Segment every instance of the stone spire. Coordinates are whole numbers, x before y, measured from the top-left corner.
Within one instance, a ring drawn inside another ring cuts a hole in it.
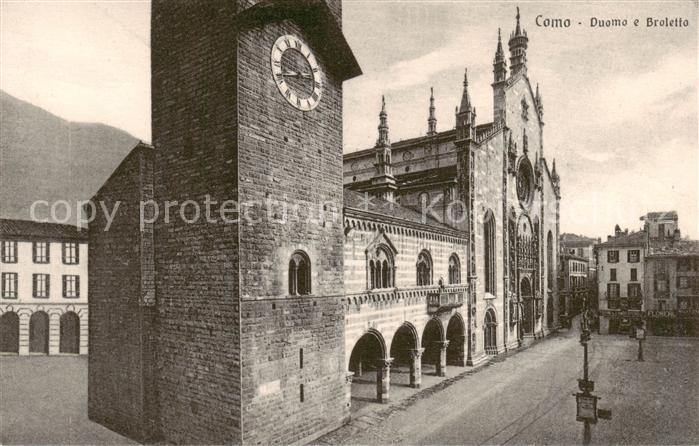
[[[435,135],[437,132],[436,128],[437,120],[435,116],[435,108],[434,103],[433,86],[430,89],[430,102],[428,122],[428,130],[427,135]]]
[[[555,158],[552,163],[552,170],[551,174],[553,185],[554,191],[559,199],[560,197],[560,178],[557,172]]]
[[[471,101],[468,89],[468,80],[467,69],[465,69],[463,85],[464,89],[463,90],[461,102],[459,110],[459,114],[467,111],[471,112]]]
[[[456,139],[458,140],[475,139],[475,119],[476,115],[475,111],[475,107],[472,107],[468,87],[467,69],[464,75],[464,80],[463,84],[464,88],[460,106],[456,114]]]
[[[381,110],[379,114],[380,122],[378,128],[378,138],[376,144],[377,147],[382,146],[386,146],[390,144],[389,139],[389,128],[387,122],[387,115],[385,105],[385,98],[382,94],[382,106]]]
[[[376,196],[389,201],[394,201],[394,193],[397,188],[395,179],[392,173],[392,154],[388,131],[387,117],[385,101],[385,97],[382,94],[382,107],[379,114],[380,122],[378,128],[379,133],[375,148],[375,163],[376,173],[371,181],[372,185],[371,189]]]
[[[535,100],[536,106],[540,119],[543,119],[543,114],[544,110],[543,105],[542,98],[540,94],[539,88],[539,84],[537,83],[536,89]]]
[[[526,31],[521,29],[520,24],[520,16],[519,7],[517,7],[516,24],[516,29],[510,36],[509,44],[510,56],[510,65],[511,75],[513,75],[521,70],[523,70],[526,74],[526,52],[528,43],[528,39]]]
[[[505,59],[505,55],[503,50],[501,38],[501,31],[498,27],[498,39],[497,46],[493,63],[494,84],[505,81],[507,73],[506,63]]]

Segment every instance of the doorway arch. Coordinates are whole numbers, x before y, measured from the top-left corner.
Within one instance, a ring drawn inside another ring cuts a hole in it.
[[[14,312],[10,311],[3,314],[0,318],[0,352],[5,353],[19,353],[19,316]]]
[[[532,293],[531,283],[528,277],[522,277],[520,284],[520,300],[523,304],[522,329],[524,333],[533,333],[534,304],[534,301]]]
[[[422,362],[423,366],[427,364],[433,365],[435,369],[435,374],[440,377],[443,373],[445,364],[442,364],[442,347],[445,339],[443,326],[440,320],[432,317],[427,323],[423,331],[422,340],[422,347],[424,350],[422,357]],[[443,361],[446,362],[446,355]]]
[[[76,313],[70,311],[63,314],[60,319],[60,340],[59,353],[68,353],[77,354],[79,353],[80,331],[80,320]]]
[[[484,324],[484,342],[486,354],[492,355],[496,355],[498,353],[497,348],[497,322],[496,315],[493,309],[489,308],[485,313]]]
[[[447,365],[465,366],[465,340],[465,325],[462,317],[459,313],[455,313],[450,319],[448,325],[447,325],[446,338],[449,343],[447,347]]]
[[[376,361],[386,358],[386,345],[382,335],[374,329],[370,329],[357,341],[350,356],[349,365],[349,370],[355,373],[355,376],[361,376],[366,370],[374,370]]]
[[[418,332],[411,323],[406,322],[399,327],[395,333],[392,340],[390,350],[390,356],[393,360],[393,365],[410,365],[411,361],[411,350],[416,350],[419,346]]]
[[[47,313],[43,311],[37,311],[31,315],[29,325],[29,353],[39,353],[48,354],[49,351],[48,347],[49,343],[49,317]]]

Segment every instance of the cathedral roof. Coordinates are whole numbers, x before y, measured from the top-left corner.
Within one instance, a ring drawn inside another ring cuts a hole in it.
[[[436,135],[425,135],[406,139],[391,143],[391,146],[394,151],[404,148],[417,146],[438,140],[455,140],[455,129],[437,132]],[[346,153],[342,156],[345,160],[358,158],[365,156],[373,156],[375,152],[375,147],[369,148]],[[476,134],[478,139],[490,131],[494,128],[494,122],[487,122],[476,126]]]
[[[392,202],[347,188],[344,188],[344,205],[345,211],[353,211],[361,213],[370,218],[375,218],[379,220],[383,217],[394,220],[401,220],[405,222],[410,226],[418,225],[423,227],[428,230],[437,230],[440,232],[447,232],[463,238],[463,235],[451,227],[438,221],[434,218],[428,215],[423,216],[422,213],[396,203]],[[401,222],[395,222],[397,225]]]

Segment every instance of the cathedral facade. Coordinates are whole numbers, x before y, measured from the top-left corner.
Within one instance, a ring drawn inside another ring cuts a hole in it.
[[[500,40],[495,51],[493,93],[495,114],[491,123],[478,124],[466,76],[454,131],[438,132],[432,104],[426,135],[395,144],[390,143],[387,110],[381,109],[376,147],[342,155],[342,82],[362,73],[341,31],[341,0],[194,2],[152,2],[151,50],[153,147],[139,143],[93,198],[111,207],[119,201],[119,213],[109,229],[99,215],[90,225],[90,299],[89,418],[141,442],[198,443],[290,443],[306,441],[343,423],[349,417],[353,394],[362,383],[370,383],[371,397],[383,403],[390,399],[391,373],[404,367],[408,386],[420,387],[422,373],[445,374],[447,367],[473,365],[548,332],[557,325],[556,291],[559,179],[543,155],[543,101],[528,79],[526,57],[528,38],[518,22],[510,40],[510,72]],[[191,203],[230,203],[239,207],[220,206],[220,214],[202,216]],[[295,204],[298,218],[285,219],[281,198]],[[174,219],[166,203],[181,204]]]
[[[350,225],[370,232],[353,237],[350,229],[346,245],[345,272],[345,293],[361,295],[359,302],[371,301],[375,293],[388,294],[392,303],[381,305],[382,310],[358,311],[357,304],[350,305],[346,337],[347,355],[354,346],[352,342],[371,321],[386,321],[384,329],[371,326],[388,346],[406,323],[412,332],[431,334],[425,322],[438,320],[441,345],[450,363],[471,365],[519,345],[528,338],[544,336],[558,324],[557,280],[558,258],[560,181],[554,162],[550,168],[543,152],[544,108],[538,85],[534,88],[528,76],[526,52],[529,38],[521,27],[518,9],[515,27],[509,39],[509,73],[499,30],[493,65],[493,117],[489,122],[478,123],[466,73],[453,129],[438,133],[433,95],[427,110],[427,134],[391,144],[385,101],[379,114],[378,138],[374,147],[344,155],[343,181],[347,189],[384,202],[384,215],[397,208],[414,210],[434,229],[425,236],[409,230],[410,238],[389,224]],[[463,294],[461,305],[432,314],[417,311],[415,317],[391,319],[390,314],[403,314],[402,308],[411,301],[401,298],[404,293],[418,292],[438,282],[420,280],[422,257],[431,259],[431,269],[441,282],[440,292]],[[377,284],[370,277],[372,259],[376,256],[374,240],[384,236],[386,246],[408,245],[392,256],[406,260],[388,266],[396,277],[395,282]],[[442,246],[438,234],[454,231],[454,245]],[[418,335],[414,349],[436,347]],[[356,276],[364,264],[368,272],[366,286]],[[362,250],[355,247],[357,237],[366,242],[366,260]],[[354,211],[355,203],[345,200],[346,215]],[[355,321],[353,311],[364,314],[360,321]],[[451,273],[453,265],[460,273],[455,276]]]

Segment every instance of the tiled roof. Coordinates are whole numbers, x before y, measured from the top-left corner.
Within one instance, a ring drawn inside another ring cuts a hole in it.
[[[606,247],[621,246],[643,246],[646,241],[646,235],[645,231],[638,231],[627,234],[623,233],[618,236],[612,236],[605,242],[595,246],[600,247],[604,248]]]
[[[52,223],[37,222],[28,220],[0,219],[0,236],[16,239],[29,239],[72,240],[87,240],[87,232],[86,227],[79,231],[77,226]]]
[[[675,241],[662,243],[652,243],[649,249],[649,256],[666,257],[693,256],[699,256],[699,241],[695,240],[679,240]]]
[[[428,215],[425,217],[424,221],[421,213],[396,203],[391,202],[346,188],[344,190],[344,207],[364,212],[369,212],[399,219],[414,223],[452,232],[456,231],[454,228],[442,223]]]

